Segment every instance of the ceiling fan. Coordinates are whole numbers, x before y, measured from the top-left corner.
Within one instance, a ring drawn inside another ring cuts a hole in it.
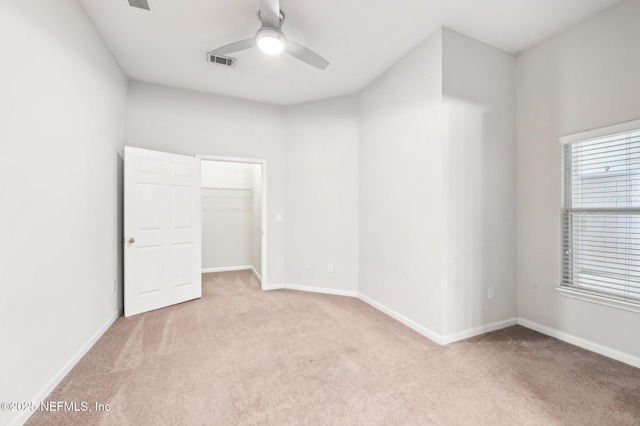
[[[259,17],[261,22],[261,26],[254,38],[244,40],[232,43],[209,52],[209,54],[222,56],[248,49],[256,46],[265,53],[274,55],[285,52],[302,61],[310,65],[323,70],[329,65],[329,62],[311,50],[291,40],[286,39],[281,29],[281,27],[284,22],[284,16],[279,7],[279,0],[260,0],[260,8]]]

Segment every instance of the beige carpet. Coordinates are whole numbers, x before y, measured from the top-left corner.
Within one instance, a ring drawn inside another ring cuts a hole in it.
[[[52,393],[48,400],[86,402],[93,410],[95,402],[111,405],[111,411],[36,413],[28,424],[37,425],[232,425],[241,424],[302,425],[640,425],[640,370],[517,326],[441,347],[356,299],[291,291],[261,292],[249,272],[205,274],[203,299],[125,319],[120,318]]]

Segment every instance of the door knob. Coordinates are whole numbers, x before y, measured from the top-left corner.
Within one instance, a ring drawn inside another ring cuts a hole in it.
[[[130,238],[126,241],[130,244],[132,244],[136,241],[135,240],[134,238]]]

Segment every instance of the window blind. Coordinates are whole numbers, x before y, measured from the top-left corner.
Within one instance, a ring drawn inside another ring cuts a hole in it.
[[[562,202],[562,246],[563,254],[561,286],[633,302],[640,302],[640,129],[590,139],[573,141],[562,146],[563,181]]]

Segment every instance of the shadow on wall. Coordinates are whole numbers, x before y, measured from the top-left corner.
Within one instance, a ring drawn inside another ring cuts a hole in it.
[[[515,303],[513,288],[515,272],[515,254],[511,248],[514,234],[507,229],[512,226],[512,208],[508,195],[513,184],[510,180],[509,152],[496,134],[500,129],[491,129],[491,111],[486,107],[471,102],[448,98],[446,102],[447,110],[446,128],[448,145],[445,150],[445,169],[443,199],[445,210],[445,222],[443,288],[444,305],[443,320],[443,336],[505,319],[510,313],[507,308]]]

